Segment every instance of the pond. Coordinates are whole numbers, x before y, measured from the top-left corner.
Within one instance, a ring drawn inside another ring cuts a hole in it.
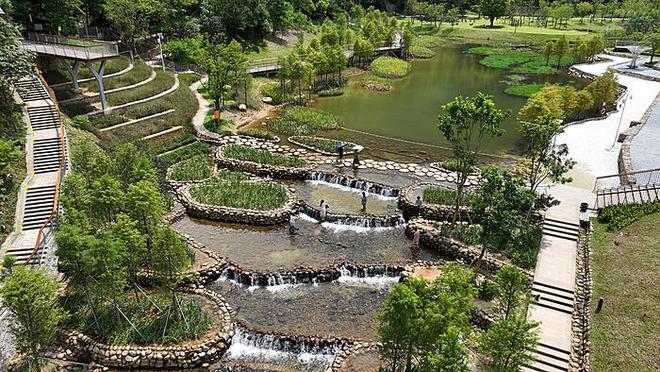
[[[343,119],[345,127],[382,136],[414,142],[419,144],[376,138],[367,139],[365,135],[348,131],[336,131],[330,136],[353,140],[366,146],[371,150],[376,149],[387,152],[393,149],[407,151],[410,156],[417,155],[426,158],[433,158],[440,154],[446,157],[447,153],[432,145],[445,147],[449,145],[437,129],[438,116],[441,112],[441,106],[459,95],[473,95],[480,91],[493,96],[498,108],[512,111],[510,117],[504,122],[505,134],[498,138],[489,138],[483,147],[483,152],[500,154],[505,153],[515,154],[520,152],[523,145],[516,118],[518,111],[527,101],[523,98],[509,95],[503,92],[508,86],[505,82],[511,73],[506,70],[490,68],[480,65],[479,61],[483,56],[470,54],[455,46],[449,46],[436,50],[436,56],[427,60],[417,60],[412,62],[413,66],[411,73],[406,77],[393,82],[393,91],[388,93],[370,92],[360,86],[360,77],[352,78],[343,96],[321,98],[312,106],[337,114]],[[571,78],[564,74],[553,76],[528,76],[523,84],[535,82],[567,82]]]

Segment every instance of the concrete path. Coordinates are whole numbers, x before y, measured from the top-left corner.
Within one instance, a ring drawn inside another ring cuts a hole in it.
[[[628,88],[628,97],[624,107],[604,120],[594,120],[567,127],[564,133],[557,137],[557,144],[568,144],[570,156],[579,163],[571,173],[574,179],[573,185],[584,188],[592,188],[595,177],[605,175],[619,173],[617,159],[622,144],[615,142],[617,135],[627,129],[631,121],[639,121],[660,91],[660,83],[641,79],[621,74],[616,74],[619,83]],[[603,54],[603,58],[613,59],[611,61],[587,65],[575,65],[577,69],[592,74],[599,75],[605,72],[608,68],[628,61],[628,59]]]

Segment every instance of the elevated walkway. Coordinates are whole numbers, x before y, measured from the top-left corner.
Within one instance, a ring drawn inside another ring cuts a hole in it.
[[[648,203],[655,202],[660,200],[660,168],[597,177],[594,186],[593,192],[596,196],[596,201],[595,208],[604,208],[613,205],[643,203]]]

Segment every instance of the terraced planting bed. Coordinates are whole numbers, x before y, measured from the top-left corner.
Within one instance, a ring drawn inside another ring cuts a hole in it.
[[[168,71],[157,71],[155,79],[149,82],[148,84],[140,86],[134,89],[123,91],[108,95],[108,105],[111,107],[120,105],[154,96],[171,88],[175,82],[174,74]]]
[[[275,183],[267,182],[247,182],[247,177],[243,173],[221,170],[218,175],[199,185],[194,186],[190,189],[190,193],[193,199],[203,204],[254,210],[270,210],[282,207],[287,200],[287,193],[283,186]]]
[[[291,167],[302,167],[308,164],[306,161],[300,158],[287,156],[261,149],[257,149],[247,146],[235,144],[230,144],[223,148],[223,156],[230,159],[253,162],[267,165]]]
[[[169,178],[175,181],[197,181],[206,179],[211,176],[211,168],[208,162],[208,157],[205,155],[195,155],[172,166],[169,171]]]

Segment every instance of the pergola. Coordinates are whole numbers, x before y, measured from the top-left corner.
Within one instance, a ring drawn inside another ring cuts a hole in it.
[[[22,46],[26,49],[42,56],[69,60],[73,62],[70,66],[67,62],[66,68],[71,77],[74,91],[79,89],[78,78],[78,71],[82,63],[85,64],[96,80],[99,90],[99,94],[101,99],[102,109],[106,111],[107,103],[103,83],[103,77],[106,63],[108,59],[117,58],[120,56],[117,43],[110,42],[94,41],[70,38],[59,36],[34,33],[28,33],[26,38],[22,39]],[[93,64],[100,61],[100,65],[98,71]]]

